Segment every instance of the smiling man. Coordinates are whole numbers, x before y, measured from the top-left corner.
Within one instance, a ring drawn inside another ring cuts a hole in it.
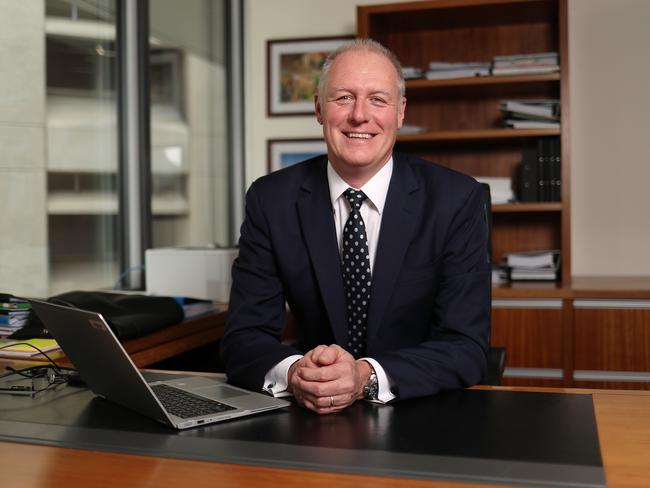
[[[361,398],[383,403],[469,386],[480,381],[485,372],[490,322],[490,272],[482,188],[474,179],[419,158],[392,152],[405,115],[404,81],[399,63],[391,52],[373,40],[355,40],[332,53],[324,65],[315,106],[317,120],[321,124],[329,153],[258,179],[249,189],[246,201],[246,217],[241,229],[239,257],[235,260],[229,314],[221,351],[230,382],[255,390],[262,390],[277,396],[293,395],[299,404],[320,414],[338,412]],[[295,321],[296,343],[289,345],[280,341],[286,323],[285,303],[290,307]]]

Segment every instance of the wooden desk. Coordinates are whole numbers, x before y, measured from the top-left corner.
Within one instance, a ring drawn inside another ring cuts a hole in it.
[[[3,486],[39,487],[60,486],[74,487],[110,486],[133,487],[150,486],[175,488],[179,486],[204,487],[221,486],[225,487],[260,486],[291,488],[348,487],[398,487],[470,487],[483,488],[496,485],[426,481],[400,478],[369,476],[215,463],[61,448],[1,442],[3,467]],[[650,393],[635,391],[548,389],[535,390],[568,393],[592,393],[604,468],[609,487],[650,487],[650,467],[647,462],[650,449]],[[524,388],[479,387],[485,389],[520,391],[532,391]]]
[[[187,320],[178,324],[170,326],[144,336],[125,341],[123,345],[137,367],[141,368],[178,355],[204,345],[214,342],[222,336],[224,331],[227,305],[223,305],[214,313]],[[4,356],[0,352],[0,365],[24,365],[28,363],[41,363],[48,361],[40,355],[28,359]],[[73,366],[61,350],[48,354],[58,365],[66,367]]]

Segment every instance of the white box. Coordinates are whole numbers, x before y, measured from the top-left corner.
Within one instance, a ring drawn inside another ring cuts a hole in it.
[[[146,250],[145,255],[146,279],[146,289],[148,293],[159,295],[179,296],[210,300],[224,303],[228,302],[231,285],[231,267],[238,253],[238,249],[232,248],[223,249],[192,247],[160,248]]]

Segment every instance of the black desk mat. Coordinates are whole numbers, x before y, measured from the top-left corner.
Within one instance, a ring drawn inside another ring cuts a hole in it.
[[[605,485],[591,395],[475,390],[448,392],[432,397],[400,402],[391,407],[359,402],[340,414],[320,416],[293,405],[286,409],[179,432],[99,398],[87,390],[65,387],[55,392],[46,392],[35,398],[0,396],[0,440],[200,460],[375,475],[543,486],[592,487]]]

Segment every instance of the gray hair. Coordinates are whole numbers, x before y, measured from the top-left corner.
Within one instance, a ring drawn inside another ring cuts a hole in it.
[[[398,82],[398,90],[403,98],[405,95],[405,81],[403,76],[401,64],[393,52],[378,42],[372,39],[362,38],[364,39],[356,39],[340,46],[327,57],[323,65],[318,85],[318,96],[322,99],[325,86],[326,86],[333,63],[342,54],[352,51],[368,51],[383,56],[391,62],[395,69]]]

